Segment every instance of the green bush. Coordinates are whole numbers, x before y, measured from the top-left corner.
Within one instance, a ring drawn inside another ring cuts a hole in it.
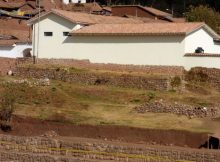
[[[207,82],[209,77],[208,75],[201,70],[200,69],[196,70],[197,69],[192,69],[188,72],[187,73],[185,77],[187,81],[196,82]]]
[[[0,125],[2,130],[5,131],[11,130],[11,126],[10,123],[12,116],[14,112],[15,106],[15,96],[13,92],[13,88],[9,85],[7,85],[4,90],[2,94],[1,95],[0,112]]]
[[[217,32],[219,32],[220,20],[220,14],[213,9],[207,6],[203,6],[201,5],[197,7],[191,7],[189,11],[186,15],[186,19],[190,22],[204,22],[208,25],[214,30]]]
[[[150,92],[147,94],[148,98],[148,102],[149,102],[155,98],[156,96],[157,95],[153,92]]]
[[[178,76],[176,76],[172,78],[170,83],[172,88],[172,89],[177,88],[181,86],[181,78]]]

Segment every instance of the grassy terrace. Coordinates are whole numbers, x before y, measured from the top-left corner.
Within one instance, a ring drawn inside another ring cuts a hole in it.
[[[79,73],[91,73],[100,74],[107,73],[115,76],[124,74],[134,76],[144,76],[150,78],[167,78],[167,74],[165,73],[146,73],[143,71],[135,71],[137,70],[131,71],[126,70],[122,71],[116,71],[92,68],[84,68],[72,67],[68,67],[60,65],[54,64],[56,65],[40,64],[25,64],[23,65],[18,65],[21,67],[29,68],[46,69],[56,69],[66,70],[70,73],[76,72]]]
[[[209,127],[204,124],[204,120],[200,119],[189,119],[183,116],[178,116],[170,114],[155,114],[153,113],[139,114],[133,111],[134,107],[149,100],[149,94],[155,94],[155,99],[163,99],[167,101],[174,102],[174,101],[196,105],[212,105],[217,103],[220,98],[219,92],[213,90],[209,88],[208,95],[207,93],[202,94],[197,87],[198,91],[193,90],[190,92],[182,93],[170,91],[171,92],[151,91],[122,88],[107,86],[88,86],[77,84],[72,84],[56,81],[52,81],[51,86],[43,87],[36,87],[34,86],[30,87],[26,85],[17,85],[12,92],[16,95],[16,110],[15,114],[20,115],[30,116],[35,118],[44,119],[62,122],[69,122],[77,124],[91,124],[98,125],[96,124],[122,125],[146,128],[169,129],[177,129],[202,132],[200,131],[210,131]],[[0,80],[10,80],[13,78],[3,77]],[[203,86],[202,90],[206,92],[206,88]],[[1,85],[0,90],[4,90]]]

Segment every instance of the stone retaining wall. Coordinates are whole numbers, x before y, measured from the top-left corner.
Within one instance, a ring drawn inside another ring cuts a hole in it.
[[[127,74],[103,72],[96,72],[80,70],[73,70],[73,71],[65,69],[57,68],[44,68],[24,67],[17,67],[15,74],[18,76],[26,77],[39,78],[46,78],[58,80],[71,83],[77,83],[91,85],[109,85],[127,88],[135,88],[151,90],[167,90],[169,87],[169,78],[161,77],[152,77],[141,75],[139,76]]]
[[[189,72],[186,73],[186,80],[189,81],[204,82],[211,83],[212,86],[219,90],[220,90],[220,69],[211,68],[207,68],[197,67],[196,68],[192,68]]]
[[[0,56],[0,75],[6,75],[9,70],[11,70],[15,69],[16,65],[16,60],[15,59],[7,58],[1,58]]]
[[[118,143],[103,141],[87,140],[89,139],[81,140],[76,139],[70,140],[61,140],[57,138],[29,137],[21,137],[0,135],[0,151],[0,158],[6,160],[30,161],[51,162],[58,162],[63,161],[68,162],[76,160],[77,158],[86,160],[103,161],[108,160],[115,161],[138,162],[154,162],[158,161],[162,162],[179,161],[190,162],[194,161],[203,162],[213,162],[220,161],[220,152],[213,150],[203,150],[184,148],[176,148],[168,147],[150,146],[150,147],[142,145],[129,145],[124,143]]]
[[[194,106],[183,104],[175,103],[169,104],[171,103],[167,103],[160,101],[157,101],[153,102],[148,102],[142,105],[136,107],[133,109],[139,113],[153,112],[154,113],[170,113],[174,114],[187,116],[189,118],[208,118],[206,117],[213,118],[219,116],[220,112],[219,110],[219,106],[213,107],[208,107]]]
[[[128,65],[116,64],[92,63],[88,60],[65,59],[64,59],[38,59],[37,62],[37,64],[44,65],[59,65],[67,67],[83,68],[87,69],[102,70],[108,71],[127,72],[131,72],[129,73],[136,72],[141,72],[147,74],[156,74],[170,76],[176,76],[176,75],[180,76],[184,75],[185,70],[184,69],[182,66],[160,66],[140,65]],[[20,64],[24,64],[33,63],[33,61],[32,59],[28,59],[18,58],[19,65]]]

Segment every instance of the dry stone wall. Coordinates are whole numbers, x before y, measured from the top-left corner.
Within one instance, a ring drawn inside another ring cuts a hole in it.
[[[187,72],[185,76],[185,80],[189,81],[200,82],[204,82],[211,83],[212,86],[219,90],[220,90],[220,69],[211,68],[207,68],[197,67],[196,68],[192,68],[189,72]]]
[[[83,68],[100,70],[113,71],[124,72],[122,71],[131,72],[142,72],[146,74],[158,74],[170,76],[183,75],[185,71],[183,67],[181,66],[158,66],[138,65],[128,65],[116,64],[92,63],[88,60],[84,60],[66,59],[38,59],[38,64],[42,64],[57,65],[69,66],[79,68]]]
[[[116,143],[112,142],[91,140],[87,139],[83,140],[73,139],[64,140],[57,138],[29,137],[21,137],[0,135],[0,156],[1,160],[7,161],[32,162],[30,161],[39,162],[74,162],[83,160],[84,161],[106,161],[139,162],[162,162],[179,161],[190,162],[194,161],[203,162],[213,162],[220,161],[220,152],[212,150],[204,150],[184,148],[176,148],[166,147],[138,145],[139,144],[132,145],[128,145],[125,143]]]
[[[71,83],[77,83],[91,85],[109,85],[127,88],[135,88],[151,90],[167,90],[169,87],[169,78],[161,77],[138,76],[126,74],[118,74],[106,72],[95,72],[80,70],[70,71],[66,69],[54,68],[43,68],[23,67],[17,67],[15,74],[18,76],[27,77],[38,78],[46,78],[58,80]]]
[[[174,114],[187,116],[189,118],[204,118],[209,117],[213,118],[214,117],[219,116],[219,107],[209,107],[193,106],[184,104],[174,103],[171,104],[160,101],[157,101],[153,102],[148,102],[133,109],[139,113],[153,112],[154,113],[170,113]]]
[[[16,60],[15,59],[7,58],[0,58],[0,75],[6,75],[9,70],[14,70],[16,66]]]
[[[81,68],[99,70],[111,71],[122,72],[131,72],[129,73],[135,72],[139,72],[147,74],[151,74],[155,75],[156,74],[170,76],[180,76],[184,75],[185,70],[184,69],[182,66],[168,66],[140,65],[135,65],[127,64],[129,65],[119,64],[115,64],[107,63],[109,64],[99,63],[92,63],[88,60],[65,59],[38,59],[37,62],[37,64],[42,65],[58,65],[62,66],[69,67]],[[31,64],[33,63],[33,59],[29,58],[18,58],[17,60],[18,64]]]

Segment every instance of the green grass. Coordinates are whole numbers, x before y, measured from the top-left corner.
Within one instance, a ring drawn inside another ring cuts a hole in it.
[[[208,120],[200,119],[189,119],[184,116],[179,116],[172,114],[147,113],[143,114],[138,113],[133,110],[134,107],[148,101],[150,96],[154,96],[152,100],[158,100],[162,99],[168,102],[176,102],[185,103],[193,105],[216,105],[220,100],[220,93],[209,87],[207,87],[209,94],[199,94],[194,91],[187,91],[183,93],[171,91],[150,91],[135,89],[123,88],[108,86],[82,85],[78,84],[71,84],[58,81],[52,81],[51,86],[43,87],[36,87],[34,86],[30,87],[26,85],[17,85],[13,92],[16,96],[16,109],[15,114],[20,115],[29,116],[40,119],[54,120],[55,116],[60,121],[69,122],[77,124],[109,125],[120,125],[144,128],[163,129],[172,129],[185,130],[197,132],[212,131],[207,124],[203,124]],[[0,81],[6,80],[10,80],[13,78],[8,77],[4,78],[0,78]],[[0,92],[4,88],[0,85]]]

